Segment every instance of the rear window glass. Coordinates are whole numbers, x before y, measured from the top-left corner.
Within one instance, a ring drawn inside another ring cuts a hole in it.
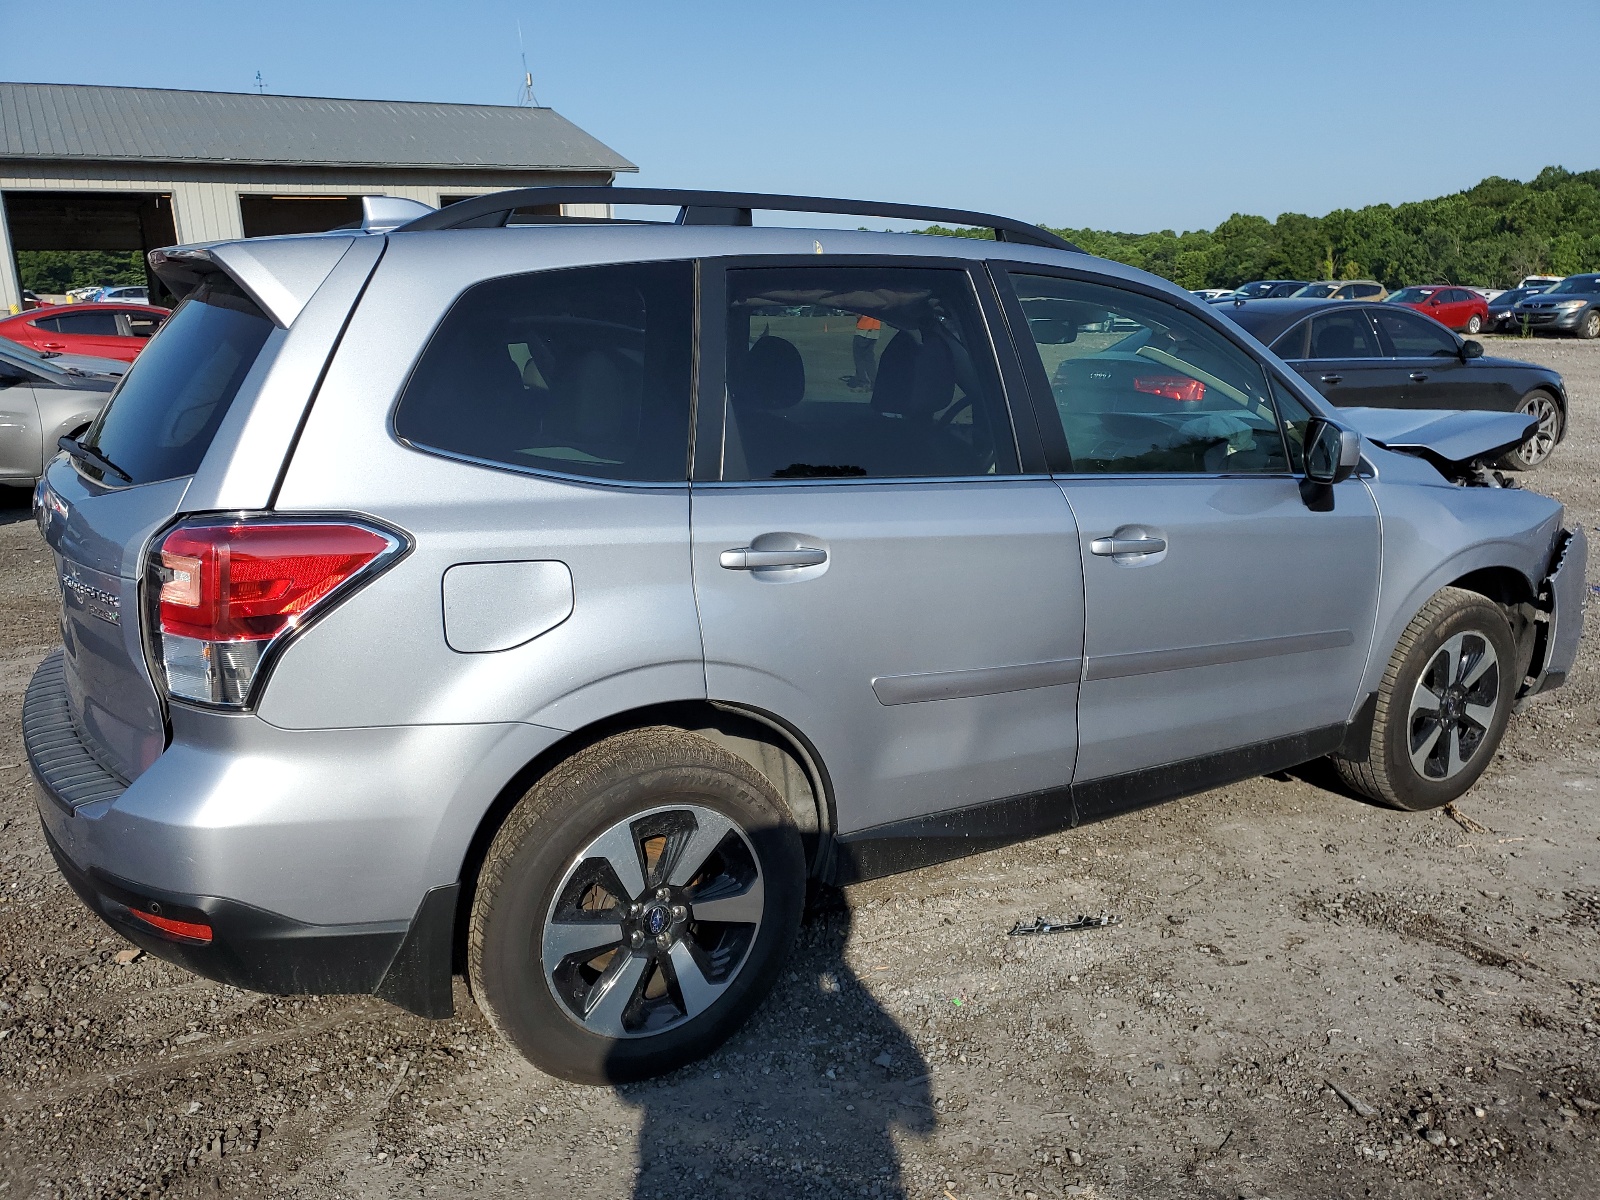
[[[193,475],[274,326],[255,304],[230,281],[207,282],[184,301],[135,361],[82,441],[137,484]]]
[[[394,418],[397,435],[416,446],[524,468],[603,479],[658,482],[686,480],[693,348],[693,268],[689,263],[649,263],[567,269],[499,278],[473,286],[458,299],[430,341],[404,391]]]

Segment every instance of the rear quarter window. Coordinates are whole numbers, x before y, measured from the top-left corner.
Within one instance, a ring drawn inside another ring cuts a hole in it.
[[[687,479],[693,340],[693,266],[688,262],[667,262],[563,269],[505,277],[476,284],[458,298],[429,342],[401,396],[394,418],[396,435],[414,446],[506,466],[607,480],[681,482]]]
[[[203,284],[182,303],[137,358],[82,441],[125,474],[131,483],[147,483],[194,474],[220,425],[275,326],[231,281],[219,280]]]

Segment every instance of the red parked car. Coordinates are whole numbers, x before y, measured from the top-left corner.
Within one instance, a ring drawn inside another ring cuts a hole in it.
[[[1488,302],[1482,295],[1468,288],[1440,285],[1406,287],[1390,295],[1385,302],[1401,304],[1428,315],[1452,330],[1475,335],[1488,324]]]
[[[25,312],[0,321],[0,336],[36,350],[100,357],[132,362],[144,345],[171,313],[166,309],[144,305],[105,303],[55,306]]]

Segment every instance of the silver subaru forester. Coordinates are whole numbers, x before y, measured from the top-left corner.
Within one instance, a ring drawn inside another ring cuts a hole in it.
[[[497,1029],[537,1066],[567,1079],[614,1082],[668,1070],[710,1050],[762,1001],[797,930],[809,881],[850,882],[994,847],[1328,755],[1354,790],[1406,810],[1459,797],[1487,767],[1515,706],[1564,682],[1581,634],[1586,542],[1554,500],[1509,486],[1486,465],[1528,435],[1525,415],[1327,408],[1280,360],[1183,291],[1001,216],[813,198],[556,187],[467,200],[393,229],[158,250],[152,265],[183,302],[85,434],[47,465],[35,509],[61,578],[63,645],[37,669],[23,719],[45,832],[62,872],[87,904],[135,943],[212,978],[264,992],[373,993],[423,1016],[449,1015],[456,973]],[[963,238],[751,225],[751,211],[775,208],[984,227],[991,236]],[[548,214],[595,201],[677,206],[676,222],[582,221]]]

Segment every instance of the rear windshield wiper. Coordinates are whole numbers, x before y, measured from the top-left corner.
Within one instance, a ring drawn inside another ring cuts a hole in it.
[[[63,436],[57,440],[59,448],[68,452],[73,458],[90,463],[103,471],[114,474],[130,485],[134,482],[133,477],[117,466],[99,452],[86,446],[77,439],[69,436]]]

